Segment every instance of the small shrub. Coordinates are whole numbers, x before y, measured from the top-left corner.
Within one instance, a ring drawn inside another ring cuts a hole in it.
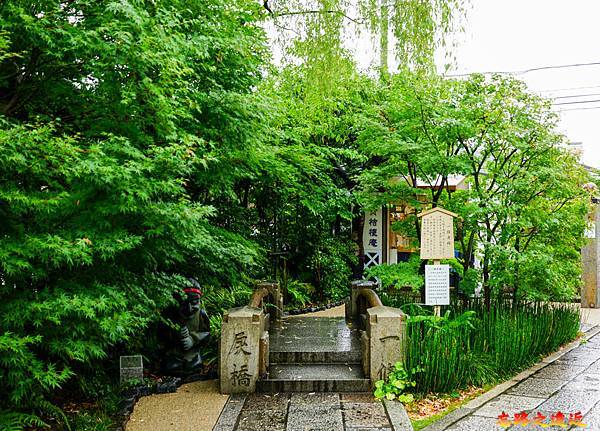
[[[413,292],[419,292],[424,284],[424,277],[419,273],[420,265],[420,260],[419,255],[415,253],[410,258],[408,262],[400,262],[396,264],[385,264],[373,266],[369,268],[365,271],[367,277],[380,279],[383,288],[392,287],[398,289],[405,287],[410,287]]]
[[[390,372],[386,381],[380,380],[376,382],[374,396],[379,399],[386,398],[389,400],[397,399],[401,402],[406,403],[412,402],[414,398],[412,394],[405,392],[409,389],[416,386],[416,382],[410,378],[423,370],[419,367],[416,367],[410,370],[410,373],[406,370],[402,362],[397,362],[394,367]]]
[[[303,283],[296,280],[292,280],[286,284],[285,289],[289,298],[288,304],[293,308],[299,308],[304,306],[311,301],[311,296],[314,292],[314,287],[308,283]]]

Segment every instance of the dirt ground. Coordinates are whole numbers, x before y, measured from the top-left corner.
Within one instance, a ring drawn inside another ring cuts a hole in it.
[[[191,382],[181,386],[176,393],[166,394],[158,394],[142,397],[137,403],[126,427],[126,431],[210,431],[216,422],[229,396],[218,393],[218,380]]]

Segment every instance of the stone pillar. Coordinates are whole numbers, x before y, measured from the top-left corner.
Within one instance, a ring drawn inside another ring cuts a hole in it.
[[[377,283],[372,281],[364,280],[355,280],[351,282],[351,293],[349,303],[348,302],[345,309],[346,311],[346,319],[350,320],[354,320],[358,319],[358,315],[359,313],[357,300],[359,291],[364,288],[376,289]]]
[[[268,309],[272,321],[280,321],[282,317],[283,313],[284,304],[283,299],[283,294],[280,287],[279,283],[269,282],[261,282],[256,285],[256,289],[266,288],[269,292],[270,296],[269,303],[272,304]]]
[[[266,323],[265,314],[262,309],[245,306],[229,310],[223,317],[219,350],[219,371],[221,392],[225,394],[240,393],[250,393],[255,392],[256,382],[259,378],[261,373],[265,371],[265,363],[268,363],[268,332],[265,338],[265,331]]]
[[[600,211],[597,204],[594,203],[590,216],[592,228],[586,231],[587,243],[582,249],[582,256],[583,270],[582,277],[583,283],[581,295],[581,306],[585,308],[595,308],[599,307],[600,297],[600,290],[598,286],[600,279],[599,273],[600,269],[599,261],[600,257]]]
[[[368,339],[368,353],[363,355],[364,362],[363,366],[373,385],[377,380],[386,380],[390,371],[394,366],[397,361],[404,361],[406,336],[406,315],[399,309],[385,306],[371,307],[367,311],[367,323],[366,336]]]

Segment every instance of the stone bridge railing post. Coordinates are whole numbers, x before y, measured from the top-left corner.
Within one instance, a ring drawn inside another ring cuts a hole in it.
[[[219,365],[220,387],[221,393],[227,394],[238,393],[255,393],[257,379],[267,374],[269,361],[269,316],[276,321],[281,319],[283,311],[283,296],[278,283],[261,282],[256,285],[249,305],[232,309],[225,313],[222,320],[221,337],[219,347]],[[265,305],[269,312],[265,313]]]
[[[384,306],[378,306],[367,309],[367,323],[366,330],[363,335],[363,367],[366,375],[370,377],[372,384],[379,380],[386,380],[390,371],[392,370],[396,362],[404,362],[406,349],[406,316],[400,309]]]
[[[374,289],[377,287],[377,283],[373,281],[365,280],[353,280],[351,284],[350,300],[346,304],[346,319],[356,321],[359,317],[361,311],[359,305],[359,292],[363,289]]]
[[[406,348],[406,315],[399,309],[382,305],[375,289],[377,285],[374,281],[360,280],[352,281],[350,299],[346,305],[346,319],[354,322],[362,331],[361,337],[362,359],[363,371],[373,384],[379,380],[386,380],[395,363],[404,361]]]
[[[227,394],[240,393],[250,393],[255,391],[257,381],[262,374],[266,373],[266,365],[268,361],[268,336],[266,315],[262,309],[247,306],[232,309],[225,313],[222,323],[219,351],[219,364],[220,386],[221,393]]]
[[[260,289],[265,288],[269,293],[267,310],[270,315],[272,321],[277,321],[281,320],[283,313],[283,295],[279,283],[273,282],[261,282],[256,285],[256,290]]]

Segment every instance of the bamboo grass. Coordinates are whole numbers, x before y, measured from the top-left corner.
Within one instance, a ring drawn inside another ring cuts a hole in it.
[[[495,383],[509,378],[536,362],[543,356],[554,351],[563,344],[574,339],[579,331],[580,319],[578,308],[574,304],[556,303],[517,303],[507,300],[493,301],[489,312],[481,300],[471,300],[467,302],[458,302],[444,308],[449,312],[446,324],[441,326],[429,320],[408,319],[407,328],[407,369],[419,366],[425,370],[414,376],[417,392],[426,393],[432,392],[446,393],[473,385],[478,386]],[[447,324],[470,309],[475,312],[471,327],[464,325],[453,326]]]

